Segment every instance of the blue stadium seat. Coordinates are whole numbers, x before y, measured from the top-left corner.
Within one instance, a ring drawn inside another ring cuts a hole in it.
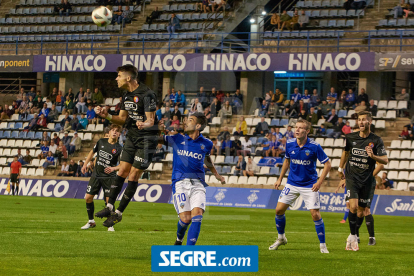
[[[27,135],[26,139],[30,139],[34,140],[35,138],[35,132],[31,131],[30,130],[27,134]]]
[[[41,139],[42,137],[42,132],[38,131],[40,132],[36,132],[34,138],[35,139]]]
[[[319,28],[327,28],[328,26],[328,21],[326,20],[321,20],[319,23]]]
[[[414,37],[414,30],[404,30],[403,32],[403,36],[410,37]]]
[[[18,17],[14,18],[12,18],[12,24],[20,24],[20,18]]]
[[[318,0],[314,1],[313,2],[312,7],[315,8],[320,8],[322,5],[322,1]]]
[[[256,145],[258,145],[262,144],[262,143],[264,139],[264,137],[258,137],[257,142],[256,140]]]
[[[339,3],[339,0],[331,0],[331,2],[330,7],[334,8],[335,7],[343,7],[343,1],[341,1],[341,3]]]
[[[21,122],[16,122],[14,126],[14,129],[22,129],[23,127],[23,123]]]
[[[26,139],[27,135],[27,132],[23,131],[22,130],[19,134],[18,138],[21,139]]]
[[[4,131],[0,130],[0,138],[3,138],[3,132]]]
[[[353,20],[347,20],[346,23],[346,27],[354,27],[355,21]]]
[[[338,113],[338,117],[345,117],[347,115],[347,111],[345,110],[339,110]]]
[[[269,176],[270,175],[280,175],[280,172],[279,167],[274,167],[270,168]]]
[[[222,168],[222,172],[220,173],[225,174],[230,174],[231,170],[231,167],[229,166],[223,166]]]
[[[335,25],[339,28],[344,28],[346,26],[346,22],[345,19],[342,19],[337,21],[337,25]]]
[[[289,120],[287,119],[281,119],[280,122],[280,126],[284,126],[289,124]]]
[[[320,17],[329,17],[330,16],[329,13],[331,11],[327,10],[321,10]]]
[[[356,11],[353,9],[351,9],[347,11],[347,17],[355,17],[356,15]]]
[[[187,14],[184,14],[183,19],[183,21],[190,21],[191,19],[191,15],[193,14],[189,13],[185,13]]]
[[[339,10],[338,13],[337,17],[347,17],[347,12],[344,8],[343,10]]]
[[[191,19],[194,20],[200,20],[200,14],[198,13],[193,13]]]
[[[407,21],[407,26],[414,26],[414,19],[413,18],[409,18]]]
[[[397,36],[397,30],[393,29],[388,29],[386,32],[386,36],[391,36],[389,37]]]
[[[303,8],[304,6],[304,1],[298,1],[295,6],[297,8]]]
[[[186,6],[186,10],[189,11],[195,11],[196,10],[196,6],[193,4],[187,4]]]
[[[249,141],[250,140],[253,146],[254,145],[257,143],[257,137],[250,137]]]
[[[397,22],[396,26],[401,26],[399,27],[404,26],[404,28],[407,24],[407,20],[404,18],[400,18],[402,19],[398,19]]]
[[[337,21],[335,20],[329,20],[328,25],[329,28],[335,28],[337,25]]]
[[[397,20],[395,19],[389,19],[387,25],[388,26],[396,26],[396,24]]]
[[[279,126],[279,124],[280,120],[278,119],[272,119],[271,122],[270,126]]]
[[[329,8],[330,6],[330,0],[323,0],[321,6],[321,7],[325,8]]]
[[[16,123],[12,122],[9,122],[7,125],[7,129],[14,129],[14,124]]]
[[[12,131],[10,138],[18,138],[19,134],[19,131]]]
[[[378,24],[378,25],[376,26],[381,27],[387,26],[387,21],[388,23],[387,19],[381,19]]]
[[[170,7],[169,11],[178,11],[178,5],[176,4],[172,4]]]
[[[338,10],[330,10],[329,13],[329,17],[338,17]]]
[[[3,138],[10,138],[11,134],[11,131],[4,131],[2,139]]]
[[[45,8],[45,14],[52,14],[53,13],[52,8]]]
[[[229,165],[233,163],[233,156],[226,156],[225,159],[224,163],[226,164],[230,164]]]
[[[312,7],[313,1],[305,1],[304,3],[304,7],[307,8],[308,8]]]
[[[16,8],[16,14],[19,15],[23,15],[23,9],[22,8],[18,8],[17,10]]]

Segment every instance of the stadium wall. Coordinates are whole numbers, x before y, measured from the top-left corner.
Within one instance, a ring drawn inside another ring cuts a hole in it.
[[[208,206],[233,207],[267,209],[274,209],[281,191],[282,190],[248,188],[214,187],[211,186],[206,188],[206,200]],[[34,179],[20,179],[20,195],[25,196],[68,198],[84,199],[88,181],[76,180]],[[414,217],[414,198],[411,196],[375,194],[371,207],[371,213],[378,215],[382,215],[405,216]],[[141,183],[137,191],[132,200],[138,202],[165,203],[172,203],[172,191],[170,185]],[[320,192],[321,211],[326,212],[345,212],[345,194],[339,194]],[[307,210],[304,202],[300,196],[293,206],[290,207],[291,210]],[[0,195],[5,195],[9,178],[0,178]],[[102,190],[96,197],[98,199],[104,199]],[[119,195],[118,200],[122,197],[126,185],[125,183],[123,189]]]

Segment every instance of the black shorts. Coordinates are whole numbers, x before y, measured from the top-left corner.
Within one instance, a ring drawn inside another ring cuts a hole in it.
[[[151,164],[152,158],[156,150],[156,147],[158,143],[158,136],[151,136],[153,137],[137,138],[132,141],[130,137],[127,137],[123,147],[123,149],[120,157],[120,161],[126,162],[130,164],[134,167],[141,170],[146,170],[149,166]]]
[[[110,189],[111,189],[111,185],[114,181],[114,178],[99,178],[91,177],[88,184],[86,192],[86,194],[95,195],[97,195],[102,187],[102,190],[103,188],[105,198],[106,197],[109,197]]]
[[[358,206],[362,207],[366,207],[370,208],[371,204],[375,192],[376,182],[374,178],[371,184],[365,183],[361,183],[346,179],[346,183],[347,193],[345,200],[346,199],[347,202],[349,199],[354,199],[354,198],[358,199]]]
[[[10,181],[12,183],[17,183],[18,181],[18,177],[17,179],[18,175],[19,174],[11,174]]]

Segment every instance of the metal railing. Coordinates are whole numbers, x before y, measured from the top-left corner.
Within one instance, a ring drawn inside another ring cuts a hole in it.
[[[326,51],[332,52],[351,51],[375,52],[388,51],[414,51],[414,30],[395,30],[392,37],[387,37],[387,31],[378,36],[376,31],[345,31],[341,30],[335,31],[325,31],[330,37],[316,37],[321,31],[311,30],[305,33],[297,31],[287,32],[262,32],[254,33],[250,32],[228,33],[194,33],[158,34],[108,35],[85,36],[83,41],[72,41],[67,37],[62,35],[61,41],[45,41],[47,36],[42,36],[39,41],[21,41],[18,36],[11,37],[8,42],[0,42],[0,55],[36,55],[59,54],[84,54],[135,53],[139,54],[152,53],[202,53],[219,52],[223,53],[236,52],[317,52]],[[108,42],[97,40],[98,37],[112,39]]]

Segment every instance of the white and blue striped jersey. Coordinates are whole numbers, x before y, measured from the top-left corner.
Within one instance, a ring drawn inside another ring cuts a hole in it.
[[[316,170],[317,160],[319,160],[322,164],[326,163],[329,159],[320,145],[311,139],[307,138],[307,142],[303,147],[299,147],[296,139],[291,139],[287,141],[286,148],[286,152],[285,157],[290,159],[290,171],[288,177],[287,183],[291,185],[301,187],[310,188],[316,183],[318,179],[318,175]]]

